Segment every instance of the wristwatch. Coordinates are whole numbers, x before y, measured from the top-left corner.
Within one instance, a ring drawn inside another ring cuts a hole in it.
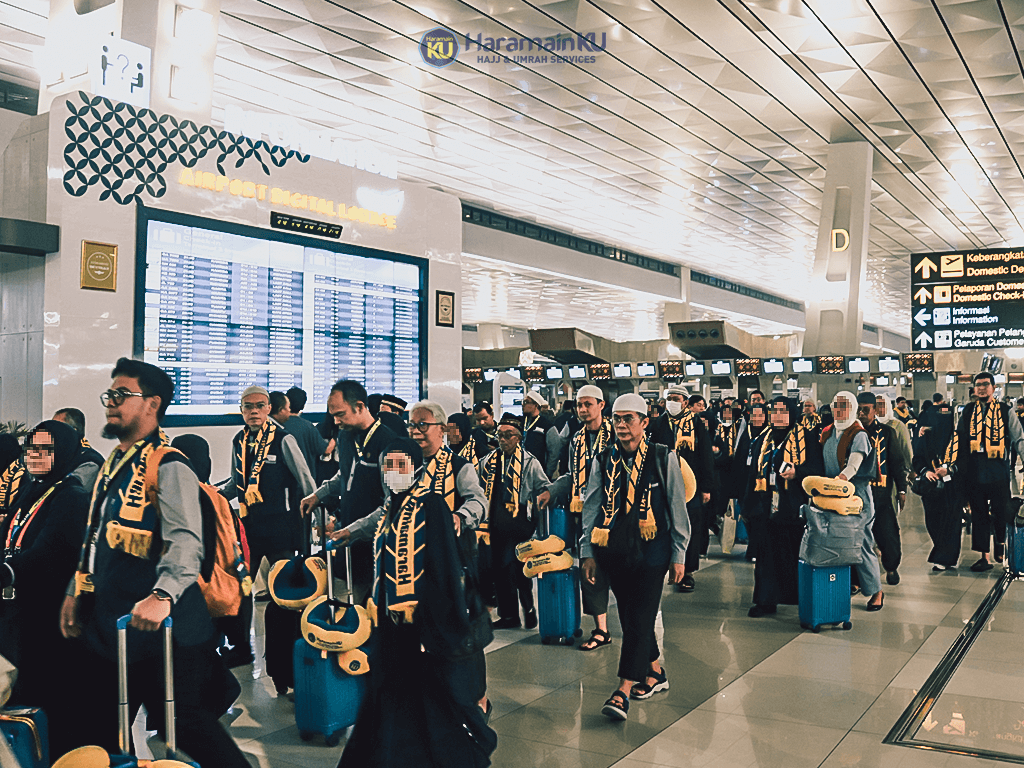
[[[169,593],[162,589],[158,588],[152,590],[152,594],[160,600],[171,602],[173,602],[173,598]]]

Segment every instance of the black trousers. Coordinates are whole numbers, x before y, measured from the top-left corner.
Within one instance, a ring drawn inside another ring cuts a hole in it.
[[[265,557],[271,565],[282,559],[289,559],[295,555],[294,541],[283,532],[273,527],[259,523],[247,523],[247,519],[243,519],[250,556],[250,573],[254,579]],[[217,627],[226,639],[228,645],[235,647],[250,648],[250,634],[254,609],[252,596],[242,599],[239,611],[236,616],[223,617],[216,620]]]
[[[489,563],[481,562],[483,580],[485,584],[492,584],[500,618],[519,618],[519,608],[521,604],[524,613],[534,609],[533,582],[523,574],[523,564],[515,556],[515,546],[522,542],[516,537],[508,537],[492,530],[490,534]]]
[[[929,563],[950,567],[955,566],[959,560],[961,545],[962,527],[961,512],[962,508],[955,490],[950,487],[940,493],[922,497],[926,527],[933,546],[928,558]]]
[[[751,539],[757,542],[757,554],[754,572],[754,604],[772,608],[780,604],[793,605],[799,602],[797,567],[800,545],[803,534],[803,526],[780,524],[771,521],[765,517],[748,518],[748,531]]]
[[[580,584],[582,600],[582,611],[585,615],[596,617],[607,613],[609,604],[609,583],[603,569],[597,565],[595,583],[591,584],[584,578],[580,578]]]
[[[872,526],[875,541],[881,553],[881,561],[882,567],[886,572],[896,571],[901,563],[902,554],[900,532],[898,521],[897,512],[893,504],[891,489],[871,486],[871,490],[875,508],[875,516]]]
[[[655,634],[655,623],[668,570],[668,563],[659,566],[651,567],[643,563],[638,566],[626,566],[617,559],[601,555],[600,550],[596,554],[599,569],[604,571],[612,591],[616,595],[618,613],[623,634],[617,675],[622,679],[637,682],[644,681],[648,675],[651,663],[659,659],[660,650]]]
[[[174,650],[174,680],[178,747],[202,765],[223,768],[251,768],[249,763],[232,738],[218,721],[218,716],[204,699],[204,691],[211,680],[218,679],[223,675],[222,663],[209,645],[186,647],[176,646]],[[118,713],[117,664],[89,650],[80,671],[79,685],[67,688],[69,695],[79,698],[78,706],[79,744],[98,744],[109,752],[118,753]],[[129,717],[133,723],[141,704],[145,704],[148,713],[162,721],[164,705],[163,655],[133,663],[128,667]],[[135,631],[129,629],[129,644]]]
[[[966,486],[967,499],[971,510],[972,530],[972,549],[980,553],[989,553],[991,538],[1000,549],[1006,542],[1006,526],[1010,516],[1010,492],[1008,480],[985,484],[973,483],[968,479]]]
[[[694,498],[686,505],[692,534],[687,547],[685,562],[686,574],[691,575],[698,571],[700,566],[700,557],[704,550],[704,540],[707,536],[706,525],[706,509],[710,509],[710,504],[706,505],[702,503],[699,489]]]

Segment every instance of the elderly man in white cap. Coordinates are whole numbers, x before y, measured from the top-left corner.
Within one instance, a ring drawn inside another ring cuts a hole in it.
[[[249,386],[242,394],[240,406],[245,426],[232,440],[232,477],[218,489],[228,500],[238,498],[240,515],[250,550],[250,573],[257,573],[265,556],[271,566],[276,560],[290,558],[301,546],[302,522],[298,508],[290,509],[290,501],[312,493],[316,486],[296,439],[270,416],[270,393],[262,386]],[[252,662],[253,656],[249,641],[253,605],[248,599],[243,601],[238,616],[223,620],[227,641],[233,650],[222,653],[230,666],[237,666]]]
[[[602,713],[615,720],[627,719],[630,699],[645,699],[670,687],[667,676],[659,661],[660,651],[655,635],[655,622],[667,573],[676,585],[684,578],[687,545],[690,537],[690,524],[686,509],[686,492],[678,458],[671,450],[648,439],[645,431],[648,423],[646,401],[637,394],[625,394],[615,400],[612,417],[616,440],[595,457],[584,498],[581,552],[584,579],[594,584],[597,566],[604,572],[616,597],[623,634],[618,671],[620,685],[603,706]]]
[[[605,404],[603,391],[595,385],[589,384],[580,388],[576,395],[576,411],[580,426],[570,435],[561,452],[559,477],[550,487],[551,497],[559,504],[568,499],[568,508],[578,529],[580,524],[584,497],[594,458],[612,443],[614,436],[610,422],[602,417]],[[583,613],[594,618],[595,626],[589,639],[580,644],[580,650],[589,651],[611,643],[607,620],[609,597],[608,582],[600,568],[596,568],[594,581],[581,580],[582,605]]]
[[[711,514],[711,495],[714,485],[714,456],[712,448],[713,435],[709,434],[704,421],[689,407],[687,390],[680,385],[671,385],[666,391],[666,411],[654,426],[652,438],[655,442],[663,444],[687,462],[696,477],[698,498],[693,498],[687,509],[693,535],[686,563],[686,575],[677,586],[678,591],[686,593],[696,590],[694,574],[699,568],[702,551],[702,536],[707,528],[707,516]]]

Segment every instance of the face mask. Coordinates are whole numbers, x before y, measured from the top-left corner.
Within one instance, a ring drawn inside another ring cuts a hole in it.
[[[391,491],[395,493],[402,493],[412,487],[415,481],[415,476],[397,471],[393,471],[389,470],[384,472],[384,482]]]
[[[666,405],[666,409],[671,416],[677,416],[681,413],[682,409],[682,403],[675,401],[667,401]]]

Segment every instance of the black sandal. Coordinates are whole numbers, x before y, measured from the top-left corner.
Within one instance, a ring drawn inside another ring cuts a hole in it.
[[[611,644],[612,640],[610,634],[606,631],[598,629],[593,629],[590,638],[582,642],[579,646],[579,650],[584,651],[591,651],[604,646]]]

